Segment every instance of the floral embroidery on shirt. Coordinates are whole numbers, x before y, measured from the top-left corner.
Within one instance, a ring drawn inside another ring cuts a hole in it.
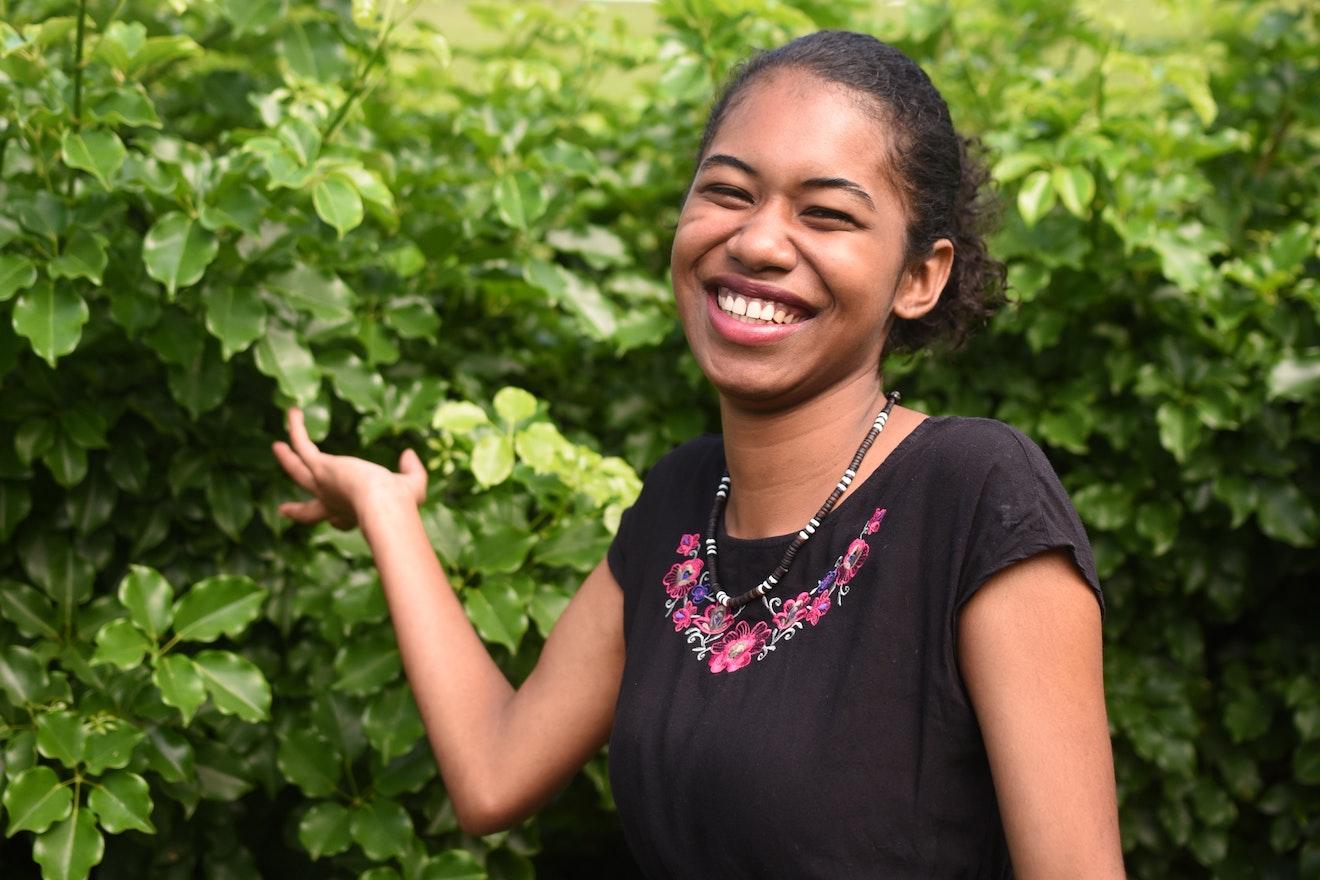
[[[761,601],[771,614],[771,622],[738,620],[745,607],[732,612],[714,601],[704,560],[700,558],[701,535],[697,533],[683,534],[675,550],[683,559],[673,565],[661,580],[667,594],[666,615],[674,625],[675,632],[683,633],[699,660],[704,660],[712,673],[733,672],[767,656],[781,640],[787,640],[807,625],[816,626],[828,612],[846,596],[852,582],[870,554],[869,536],[877,532],[887,513],[885,508],[877,508],[861,531],[812,589],[789,598],[766,596]]]

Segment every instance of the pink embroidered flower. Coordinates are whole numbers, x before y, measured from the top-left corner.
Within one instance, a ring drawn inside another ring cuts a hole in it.
[[[672,598],[678,598],[685,595],[699,580],[705,562],[699,558],[691,558],[679,563],[674,564],[662,580],[668,594]]]
[[[717,602],[709,607],[705,613],[695,618],[694,623],[700,631],[708,635],[714,635],[722,632],[730,626],[733,621],[732,613],[725,607]]]
[[[693,552],[699,546],[700,538],[699,534],[694,533],[683,535],[677,547],[675,552],[681,555],[687,555]]]
[[[776,629],[784,629],[790,627],[802,619],[806,614],[806,608],[810,597],[807,592],[802,592],[795,598],[784,601],[779,612],[773,615],[774,624]]]
[[[887,509],[876,509],[864,528],[864,533],[869,534],[874,534],[882,523],[887,512]]]
[[[837,567],[838,572],[836,583],[840,585],[849,583],[869,555],[869,546],[861,538],[852,541]]]
[[[708,661],[711,672],[735,671],[748,665],[755,654],[763,648],[771,635],[770,627],[763,621],[758,621],[753,628],[745,621],[740,621],[729,634],[725,636],[713,650]]]
[[[805,618],[814,627],[831,607],[831,601],[828,591],[823,591],[816,596],[810,599],[804,611]]]
[[[672,617],[675,627],[675,631],[680,631],[692,625],[697,610],[695,605],[690,601],[685,601],[681,607],[675,610]]]

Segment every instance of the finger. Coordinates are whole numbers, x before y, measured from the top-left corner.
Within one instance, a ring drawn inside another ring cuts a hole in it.
[[[327,517],[327,512],[323,504],[317,498],[303,502],[287,502],[279,505],[278,511],[282,515],[299,523],[309,525],[319,522]]]
[[[420,505],[425,500],[428,477],[425,467],[420,458],[414,450],[408,449],[401,454],[399,465],[399,469],[414,497]]]
[[[310,492],[316,493],[316,482],[309,469],[300,457],[294,452],[288,444],[282,441],[276,441],[271,445],[277,460],[293,480],[301,487]]]
[[[288,412],[288,426],[292,448],[309,468],[319,454],[319,450],[311,440],[306,429],[304,415],[301,409],[297,407],[291,407]]]

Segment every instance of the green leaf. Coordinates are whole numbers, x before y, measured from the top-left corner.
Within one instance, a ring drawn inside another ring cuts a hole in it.
[[[1080,166],[1061,166],[1054,168],[1050,178],[1052,186],[1067,210],[1075,216],[1085,219],[1090,215],[1091,203],[1095,193],[1095,181],[1089,170]]]
[[[208,650],[200,653],[194,657],[194,665],[201,676],[216,708],[223,713],[237,716],[246,721],[253,722],[268,720],[271,700],[271,687],[257,666],[239,655],[225,651]]]
[[[237,637],[259,616],[267,596],[266,591],[248,577],[220,575],[207,578],[197,583],[174,606],[174,630],[178,640],[198,642],[211,642],[223,635]]]
[[[0,303],[10,299],[17,291],[29,288],[36,282],[37,272],[33,263],[28,258],[18,255],[6,254],[0,256]]]
[[[226,286],[209,293],[205,300],[207,329],[220,341],[223,359],[229,360],[232,356],[245,350],[265,333],[267,310],[264,302],[256,291],[247,286]]]
[[[179,288],[190,286],[201,279],[207,266],[215,259],[219,248],[218,241],[210,231],[183,213],[172,212],[158,219],[143,239],[143,258],[149,275],[164,284],[171,298]]]
[[[108,261],[103,241],[100,237],[79,229],[72,236],[60,255],[47,264],[47,272],[52,279],[65,278],[73,279],[85,278],[97,285],[102,284],[102,277]]]
[[[1283,399],[1301,401],[1316,397],[1320,389],[1320,349],[1310,349],[1295,356],[1283,358],[1271,369],[1268,379],[1268,396],[1272,399]]]
[[[4,791],[3,802],[8,818],[6,836],[12,837],[17,831],[26,830],[42,833],[53,823],[67,818],[72,808],[72,793],[69,787],[61,783],[54,771],[42,764],[24,770],[12,779]]]
[[[141,565],[131,565],[128,573],[121,581],[118,588],[118,600],[129,612],[130,619],[154,641],[159,639],[170,626],[173,620],[173,607],[174,590],[168,581],[155,569]]]
[[[295,307],[323,321],[339,323],[351,320],[356,294],[336,274],[312,268],[304,264],[300,264],[293,269],[269,279],[270,288]]]
[[[514,463],[514,447],[512,438],[505,434],[488,433],[479,438],[474,445],[471,460],[472,473],[481,484],[488,487],[501,483],[511,475]]]
[[[494,201],[498,215],[505,224],[516,229],[524,230],[544,213],[547,203],[539,182],[529,172],[502,175],[496,182],[494,189]]]
[[[144,655],[154,647],[154,643],[128,619],[120,619],[111,621],[101,628],[96,637],[97,648],[91,660],[91,664],[110,664],[125,670],[139,666]]]
[[[321,379],[319,370],[310,352],[300,342],[294,334],[282,328],[270,327],[254,349],[256,363],[261,372],[275,379],[281,391],[302,406],[310,405],[316,398],[320,389]]]
[[[277,755],[277,765],[287,780],[295,785],[308,797],[320,797],[332,794],[336,790],[340,778],[342,757],[326,737],[312,729],[292,728],[279,735],[279,745]]]
[[[95,821],[91,812],[84,808],[78,808],[73,815],[38,836],[33,845],[33,859],[41,866],[43,880],[86,880],[91,868],[100,862],[104,853],[104,839],[95,826]]]
[[[59,418],[60,425],[65,433],[77,444],[88,449],[99,449],[108,447],[106,435],[108,427],[105,417],[95,409],[91,401],[71,403],[61,411]]]
[[[0,584],[0,615],[14,624],[23,635],[30,638],[41,637],[55,641],[59,639],[58,632],[51,622],[56,619],[54,607],[46,597],[30,586],[9,580],[2,580]]]
[[[1187,457],[1200,443],[1202,431],[1202,425],[1197,415],[1192,409],[1166,401],[1159,406],[1156,412],[1156,421],[1158,425],[1161,445],[1171,453],[1179,463],[1186,461]]]
[[[78,552],[65,536],[59,533],[43,531],[30,539],[22,550],[21,559],[30,579],[43,589],[66,612],[90,598],[94,573],[89,563]]]
[[[153,805],[147,782],[138,774],[126,771],[117,771],[101,778],[94,786],[87,803],[107,832],[118,833],[131,829],[149,833],[156,833],[150,818]]]
[[[531,417],[535,414],[537,407],[537,401],[535,397],[523,389],[507,385],[496,393],[493,400],[494,409],[508,427],[512,428],[522,421]]]
[[[19,296],[13,311],[13,329],[29,341],[32,350],[53,368],[59,358],[74,351],[80,341],[83,327],[89,319],[89,309],[82,297],[65,285],[55,285],[45,282],[37,285]]]
[[[268,199],[250,185],[240,180],[224,183],[209,195],[214,200],[202,208],[199,219],[203,226],[213,231],[227,228],[237,230],[253,237],[259,236],[261,223],[270,204]]]
[[[321,802],[313,805],[303,817],[298,826],[298,838],[313,860],[326,856],[335,855],[346,851],[352,843],[350,828],[350,813],[345,807],[333,802]]]
[[[211,474],[207,484],[206,497],[214,519],[222,532],[236,542],[241,542],[243,530],[252,519],[255,509],[248,480],[242,476],[216,471]]]
[[[1261,485],[1257,509],[1257,517],[1263,532],[1276,540],[1298,547],[1306,547],[1314,544],[1320,531],[1320,521],[1314,507],[1303,492],[1294,483],[1271,483]]]
[[[334,668],[339,675],[332,688],[357,696],[361,696],[373,693],[398,676],[401,669],[401,662],[395,641],[389,634],[377,631],[351,640],[336,652]]]
[[[410,750],[425,733],[411,690],[405,683],[384,690],[370,699],[363,716],[363,729],[373,747],[380,753],[382,760],[387,761]]]
[[[16,455],[23,464],[30,464],[45,454],[54,443],[57,432],[57,422],[36,417],[23,420],[14,434],[13,442]]]
[[[485,411],[477,404],[465,401],[445,401],[438,406],[432,420],[432,427],[459,434],[467,434],[477,427],[491,423]]]
[[[147,729],[146,740],[147,746],[145,752],[148,765],[165,780],[171,782],[182,782],[194,776],[194,753],[192,745],[184,735],[174,728],[153,726]]]
[[[25,484],[0,481],[0,543],[7,543],[20,523],[26,519],[31,510],[31,496]]]
[[[0,689],[14,706],[21,707],[32,702],[48,685],[49,681],[43,661],[29,649],[21,646],[11,645],[0,649]]]
[[[528,621],[522,598],[509,582],[501,579],[489,581],[476,590],[469,590],[464,592],[464,603],[469,617],[484,641],[505,645],[512,655],[517,653],[518,645],[527,629]]]
[[[200,673],[191,659],[181,655],[167,655],[158,660],[151,679],[160,691],[163,702],[180,710],[186,725],[206,698],[205,684]]]
[[[543,584],[537,588],[528,607],[529,615],[536,625],[543,637],[548,637],[553,627],[569,603],[570,597],[555,589]]]
[[[127,86],[122,86],[91,101],[88,110],[88,118],[94,122],[105,123],[112,127],[121,125],[133,127],[142,127],[161,128],[161,122],[153,104],[141,85],[135,83]]]
[[[84,760],[88,773],[99,774],[108,769],[119,769],[127,766],[132,759],[136,746],[146,738],[143,731],[123,719],[99,716],[88,726]]]
[[[586,522],[571,520],[564,522],[542,538],[534,547],[534,556],[541,563],[552,566],[565,566],[584,573],[595,567],[608,549],[611,537],[599,519]]]
[[[399,804],[391,800],[377,799],[353,809],[350,821],[351,835],[369,858],[377,861],[403,856],[414,837],[414,832],[411,820],[406,810]]]
[[[321,219],[336,229],[340,239],[349,231],[361,224],[364,216],[362,198],[351,180],[340,174],[331,174],[317,184],[313,191],[313,201],[316,212]]]
[[[1056,193],[1052,184],[1050,171],[1040,170],[1029,175],[1019,189],[1017,204],[1021,217],[1028,227],[1034,226],[1037,221],[1050,211],[1056,200]]]
[[[461,849],[450,849],[436,855],[428,861],[420,876],[420,880],[487,880],[488,874],[472,853]]]
[[[58,710],[41,714],[36,717],[37,741],[37,748],[43,756],[57,760],[70,769],[75,769],[82,760],[85,752],[86,736],[81,716],[70,710]]]
[[[482,573],[512,573],[521,567],[529,551],[538,539],[534,534],[510,524],[502,524],[495,527],[483,530],[476,539],[472,547],[471,562],[472,566]]]
[[[70,129],[65,132],[62,139],[63,162],[70,167],[90,172],[98,179],[107,192],[113,189],[112,179],[124,163],[127,152],[120,138],[113,131],[99,130],[78,131]]]
[[[227,747],[214,741],[199,744],[194,764],[196,780],[200,786],[201,796],[210,800],[235,801],[253,788],[251,776],[253,768]]]
[[[992,175],[999,183],[1007,183],[1019,178],[1028,172],[1038,168],[1044,163],[1044,158],[1039,154],[1021,152],[1007,155],[998,161],[993,168]]]
[[[170,366],[167,376],[167,382],[172,396],[187,409],[194,420],[224,402],[230,384],[230,371],[228,366],[218,354],[216,345],[203,340],[195,356],[189,362]]]
[[[42,460],[58,483],[65,488],[70,488],[79,484],[87,474],[88,462],[86,449],[78,444],[68,435],[62,432],[57,434],[52,445],[42,456]]]

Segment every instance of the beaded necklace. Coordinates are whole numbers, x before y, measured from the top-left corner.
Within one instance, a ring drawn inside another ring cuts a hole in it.
[[[902,398],[897,391],[886,394],[887,402],[876,418],[835,488],[819,510],[798,533],[775,569],[757,586],[735,597],[730,597],[721,587],[717,572],[717,548],[715,536],[731,488],[731,480],[727,470],[723,474],[716,492],[708,526],[706,543],[707,568],[715,601],[732,611],[771,591],[788,572],[798,551],[814,533],[856,476],[857,469],[876,438],[883,429],[893,408]]]

